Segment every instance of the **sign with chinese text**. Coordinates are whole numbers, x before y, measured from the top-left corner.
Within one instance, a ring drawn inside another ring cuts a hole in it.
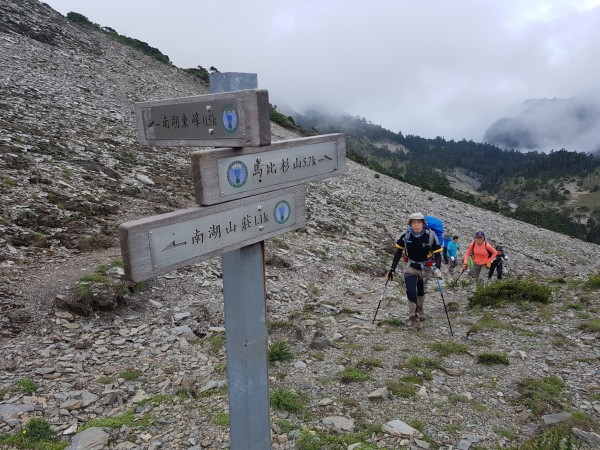
[[[208,146],[235,147],[268,145],[271,141],[268,94],[266,90],[248,90],[155,101],[135,103],[138,140],[141,144],[166,146]]]
[[[197,207],[142,219],[119,225],[119,235],[125,269],[126,278],[136,282],[209,258],[230,250],[248,245],[304,226],[306,222],[305,209],[305,185],[300,185],[293,188],[285,189],[209,207]]]
[[[345,169],[345,136],[340,133],[320,136],[275,142],[268,146],[258,148],[222,149],[194,152],[191,157],[196,199],[199,204],[208,205],[279,189],[344,173]]]

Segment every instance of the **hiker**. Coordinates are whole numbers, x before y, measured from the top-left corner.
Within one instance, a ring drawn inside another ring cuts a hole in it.
[[[459,240],[459,236],[453,236],[452,240],[448,243],[447,248],[447,254],[450,260],[449,270],[450,274],[453,274],[453,270],[458,264],[458,252],[460,249]]]
[[[443,233],[443,240],[442,244],[443,252],[442,250],[443,260],[445,264],[449,264],[449,261],[447,251],[447,246],[451,241],[450,236],[448,232]]]
[[[506,261],[508,258],[505,253],[502,245],[499,244],[495,246],[497,253],[496,257],[493,261],[490,268],[488,276],[488,280],[492,280],[491,279],[495,270],[497,270],[497,279],[500,280],[502,279],[503,269],[503,261]]]
[[[408,223],[409,227],[406,232],[402,234],[395,245],[396,251],[387,280],[391,280],[404,251],[406,263],[403,276],[405,283],[409,312],[407,324],[417,329],[421,327],[420,322],[425,320],[424,309],[424,302],[426,291],[426,284],[429,278],[442,278],[440,269],[442,248],[434,231],[426,227],[427,223],[422,213],[414,213],[409,216]]]
[[[475,240],[469,244],[463,263],[463,270],[467,269],[471,256],[473,265],[471,269],[472,275],[476,282],[479,283],[483,282],[486,278],[492,262],[497,256],[497,251],[490,243],[485,240],[485,235],[483,231],[477,231],[475,235]]]

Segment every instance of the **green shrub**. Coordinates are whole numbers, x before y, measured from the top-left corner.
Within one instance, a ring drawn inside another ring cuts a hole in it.
[[[16,432],[10,435],[4,435],[0,434],[0,448],[12,448],[42,450],[62,450],[70,444],[67,442],[59,441],[56,435],[56,432],[52,430],[49,423],[43,418],[31,417],[20,432]]]
[[[206,82],[209,82],[209,75],[210,75],[208,70],[201,66],[196,67],[198,68],[189,68],[183,69],[184,71],[185,72],[190,74]]]
[[[361,360],[357,363],[357,367],[363,368],[368,370],[373,368],[376,367],[383,367],[383,364],[380,358],[376,357],[368,357],[370,358],[365,358]]]
[[[498,365],[500,364],[507,365],[511,364],[506,354],[492,353],[483,353],[476,356],[477,362],[484,365]]]
[[[387,387],[390,393],[397,397],[404,398],[411,398],[416,396],[416,389],[414,385],[406,382],[400,381],[390,381],[387,383]]]
[[[138,379],[140,375],[138,371],[128,369],[124,371],[119,374],[119,377],[124,379],[128,381],[132,381]]]
[[[533,414],[544,414],[560,407],[559,397],[564,387],[564,382],[559,378],[554,376],[539,378],[528,378],[519,383],[518,388],[519,395],[516,401],[531,408]]]
[[[338,377],[340,381],[344,383],[358,382],[369,381],[373,378],[367,373],[356,367],[352,366],[344,369],[342,372],[338,373]]]
[[[300,431],[297,439],[295,440],[296,446],[299,450],[322,450],[321,441],[319,435],[313,431],[305,428]]]
[[[519,450],[546,450],[550,449],[555,450],[573,450],[573,435],[568,427],[558,426],[544,432],[542,435],[525,442],[519,446]]]
[[[475,293],[469,299],[469,307],[480,306],[501,306],[507,303],[512,303],[535,302],[545,304],[549,303],[552,292],[551,288],[547,286],[537,284],[533,282],[524,280],[507,280],[485,285],[479,286]]]
[[[270,363],[274,363],[276,361],[289,361],[294,359],[294,355],[291,351],[288,342],[285,340],[276,340],[270,347],[268,353],[268,359]]]
[[[442,367],[441,360],[437,359],[423,358],[417,356],[413,356],[402,366],[413,370],[417,372],[421,372],[423,377],[428,380],[432,380],[432,370],[439,369]]]
[[[94,24],[85,16],[79,13],[75,12],[68,12],[66,16],[69,21],[89,26],[94,26]]]
[[[600,273],[596,274],[589,277],[586,283],[586,286],[592,289],[599,289],[600,287]]]
[[[226,343],[224,335],[219,334],[218,335],[206,336],[206,340],[209,344],[209,353],[213,355],[218,355],[221,350]]]
[[[278,388],[272,392],[270,398],[271,406],[277,409],[294,413],[298,413],[303,411],[305,407],[305,403],[302,396],[290,390],[283,388]]]
[[[541,435],[531,439],[521,444],[518,448],[518,450],[572,450],[576,448],[582,448],[578,446],[575,448],[574,444],[576,440],[573,435],[571,425],[567,423],[552,427],[548,430],[544,431]]]
[[[77,290],[77,296],[79,301],[85,305],[89,305],[93,296],[91,288],[88,284],[79,284]]]
[[[25,426],[25,432],[24,434],[27,440],[36,442],[39,441],[52,441],[56,440],[56,434],[51,428],[49,423],[43,418],[31,417]]]
[[[110,417],[100,417],[91,419],[83,426],[78,429],[78,433],[87,429],[95,427],[106,428],[120,428],[124,426],[127,427],[146,427],[152,424],[150,417],[146,414],[142,416],[136,417],[135,410],[131,409],[118,416]]]
[[[468,350],[468,345],[450,341],[441,341],[430,344],[429,348],[433,351],[435,351],[441,355],[439,356],[445,357],[449,356],[453,354],[465,354]]]
[[[595,333],[600,332],[600,319],[591,319],[579,325],[579,328],[586,331],[595,332]]]
[[[213,420],[212,423],[217,426],[226,427],[230,425],[230,418],[229,414],[225,412],[220,412],[222,413],[217,414]]]
[[[35,382],[29,379],[25,378],[16,381],[16,383],[24,394],[29,395],[35,393],[38,387]]]
[[[104,274],[98,273],[94,274],[90,274],[84,275],[80,277],[80,281],[84,282],[103,283],[107,282],[108,281],[107,277]]]
[[[286,128],[296,129],[297,127],[294,120],[291,116],[287,116],[277,111],[277,106],[270,104],[270,120]]]

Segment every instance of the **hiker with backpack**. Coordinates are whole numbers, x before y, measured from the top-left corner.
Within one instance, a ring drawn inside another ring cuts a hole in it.
[[[449,265],[449,259],[447,251],[447,247],[448,245],[451,241],[450,235],[448,232],[444,232],[443,235],[443,242],[441,242],[441,244],[443,248],[442,254],[444,263]]]
[[[491,279],[495,270],[497,271],[497,279],[500,280],[502,279],[503,269],[503,261],[506,261],[508,259],[502,246],[499,244],[495,246],[497,254],[491,265],[488,275],[488,280],[492,280]]]
[[[469,264],[469,260],[472,258],[473,265],[471,269],[472,275],[476,282],[479,283],[483,282],[486,278],[492,263],[497,255],[497,251],[490,243],[485,240],[485,235],[483,231],[477,231],[475,235],[475,240],[469,244],[463,263],[463,270],[466,270]]]
[[[455,235],[452,239],[447,246],[447,254],[450,260],[449,266],[449,270],[450,274],[453,274],[453,270],[458,264],[458,253],[460,249],[459,241],[459,237]]]
[[[407,324],[417,329],[421,328],[421,321],[425,321],[424,304],[427,281],[431,278],[442,278],[440,269],[442,248],[438,238],[433,230],[428,227],[425,216],[421,213],[414,213],[409,216],[408,224],[409,228],[400,237],[395,244],[396,250],[388,275],[388,280],[392,280],[397,266],[404,252],[405,269],[403,274],[408,302],[409,314]]]

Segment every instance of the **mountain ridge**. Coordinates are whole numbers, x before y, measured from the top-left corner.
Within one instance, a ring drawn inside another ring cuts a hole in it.
[[[514,116],[499,119],[490,125],[484,135],[484,141],[506,148],[545,151],[565,149],[564,148],[591,153],[598,152],[600,148],[600,135],[597,131],[600,127],[600,88],[591,89],[569,98],[537,99],[529,99],[522,103]]]

